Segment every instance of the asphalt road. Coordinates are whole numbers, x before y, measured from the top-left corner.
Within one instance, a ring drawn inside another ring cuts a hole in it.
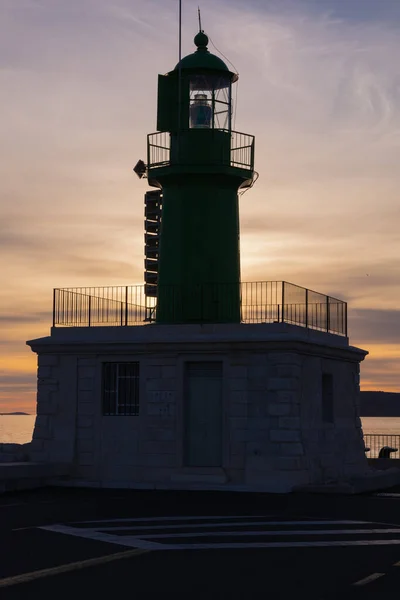
[[[205,598],[238,598],[309,599],[326,600],[341,598],[398,598],[400,586],[400,489],[386,490],[390,495],[332,496],[294,494],[282,495],[206,492],[87,490],[55,488],[0,496],[0,600],[38,598],[43,599],[129,597],[133,599],[166,597]]]

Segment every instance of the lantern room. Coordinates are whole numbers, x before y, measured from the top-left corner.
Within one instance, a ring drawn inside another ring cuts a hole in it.
[[[159,76],[158,95],[158,106],[157,127],[158,131],[168,131],[173,133],[179,130],[194,129],[215,129],[231,131],[233,107],[232,98],[232,84],[238,80],[238,75],[230,71],[224,62],[218,57],[209,52],[207,46],[209,41],[208,36],[201,30],[194,39],[197,50],[193,53],[183,58],[169,74]]]

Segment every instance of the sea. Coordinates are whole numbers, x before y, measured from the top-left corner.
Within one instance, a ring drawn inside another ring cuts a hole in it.
[[[0,415],[0,443],[17,443],[22,444],[31,442],[35,420],[35,415]],[[400,417],[362,417],[363,432],[367,434],[375,434],[400,435]]]

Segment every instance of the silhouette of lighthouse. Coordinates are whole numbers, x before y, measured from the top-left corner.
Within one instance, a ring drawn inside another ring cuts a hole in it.
[[[254,174],[254,136],[232,131],[233,87],[239,76],[230,70],[220,58],[208,51],[208,36],[201,29],[194,39],[196,50],[181,60],[172,71],[158,77],[157,133],[148,135],[148,152],[147,169],[149,185],[159,190],[146,194],[146,244],[145,277],[147,293],[157,297],[156,322],[161,323],[240,323],[240,262],[238,192],[252,185]]]

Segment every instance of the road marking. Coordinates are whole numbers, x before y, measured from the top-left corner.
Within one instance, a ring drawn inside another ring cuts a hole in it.
[[[0,588],[19,584],[46,577],[81,569],[111,562],[118,560],[137,556],[149,552],[148,550],[135,548],[137,549],[112,554],[101,557],[66,564],[51,568],[43,569],[14,576],[0,579]]]
[[[333,535],[379,534],[396,533],[400,534],[400,528],[394,529],[369,529],[323,530],[279,530],[239,531],[241,530],[227,532],[223,531],[193,532],[185,533],[147,534],[142,534],[143,538],[148,539],[183,538],[210,537],[261,536],[267,537],[284,536]],[[132,538],[133,536],[125,536]]]
[[[375,493],[375,497],[379,497],[394,498],[400,498],[400,493],[377,493],[376,495]]]
[[[346,521],[342,522],[334,521],[319,521],[315,522],[311,521],[267,521],[250,521],[230,522],[216,523],[212,522],[191,524],[183,523],[182,524],[164,525],[116,526],[111,527],[107,526],[103,527],[99,526],[91,528],[84,528],[85,531],[128,531],[132,530],[137,531],[161,530],[174,529],[198,529],[203,528],[218,527],[222,528],[236,526],[240,527],[257,526],[261,525],[266,526],[271,525],[276,526],[289,525],[287,526],[300,525],[327,525],[350,524],[370,524],[366,522],[360,522]],[[400,526],[393,530],[400,533]],[[152,537],[159,537],[158,534]],[[197,535],[195,532],[193,536]],[[383,531],[381,528],[379,531]],[[146,535],[145,537],[150,537]]]
[[[394,564],[393,566],[400,567],[400,561],[395,563]]]
[[[215,515],[207,516],[177,516],[155,517],[150,516],[138,518],[126,518],[110,519],[104,518],[100,520],[74,521],[75,524],[96,523],[101,523],[108,522],[106,523],[131,522],[147,522],[152,521],[157,522],[172,521],[199,520],[210,520],[208,521],[216,520],[239,519],[252,518],[257,519],[270,517],[275,515],[251,515],[213,516]],[[349,521],[349,523],[353,523],[355,521]]]
[[[126,528],[131,531],[132,527],[106,527],[106,531],[101,527],[101,523],[109,523],[109,521],[97,521],[97,528],[89,528],[58,524],[40,527],[40,529],[73,536],[121,545],[121,546],[151,550],[182,550],[242,548],[336,547],[361,546],[400,545],[400,527],[392,528],[354,529],[306,529],[310,524],[319,525],[326,523],[330,525],[351,524],[360,523],[372,526],[372,522],[342,521],[268,521],[267,524],[271,526],[282,524],[288,527],[297,524],[304,526],[299,530],[282,529],[274,530],[270,528],[262,531],[253,529],[242,531],[234,528],[243,526],[243,522],[212,522],[208,516],[208,523],[197,523],[196,527],[201,527],[202,531],[191,531],[179,533],[168,533],[166,529],[172,529],[169,524],[163,523],[155,527],[164,532],[146,534],[143,530],[149,527],[154,531],[154,527],[150,526],[145,527],[139,526],[142,531],[128,535],[122,535],[118,532]],[[396,538],[353,540],[312,540],[312,536],[367,535],[386,535],[396,533]],[[228,537],[245,537],[250,538],[247,542],[229,541],[223,542],[219,540],[214,543],[198,543],[196,539],[209,537],[221,538]],[[303,541],[267,541],[276,536],[300,536],[311,538]],[[182,519],[175,518],[175,523],[172,528],[184,529],[190,525],[193,529],[193,524],[182,523]],[[197,543],[181,543],[178,538],[190,538]],[[215,531],[216,527],[227,527],[231,527],[230,531]],[[261,542],[251,541],[256,536],[268,538]],[[177,543],[168,542],[168,538],[177,538]],[[116,518],[115,523],[121,523]],[[159,521],[161,517],[154,519]],[[153,521],[150,517],[147,521]],[[168,518],[162,518],[163,522]],[[250,525],[254,526],[255,522]]]
[[[125,536],[116,535],[112,535],[98,531],[86,530],[60,525],[53,525],[49,526],[45,526],[39,527],[39,529],[83,538],[130,547],[140,548],[148,550],[156,550],[164,548],[164,544],[144,540],[137,538],[132,539],[130,535],[128,541]]]
[[[362,586],[370,583],[385,575],[385,573],[374,573],[352,584],[355,586]]]

